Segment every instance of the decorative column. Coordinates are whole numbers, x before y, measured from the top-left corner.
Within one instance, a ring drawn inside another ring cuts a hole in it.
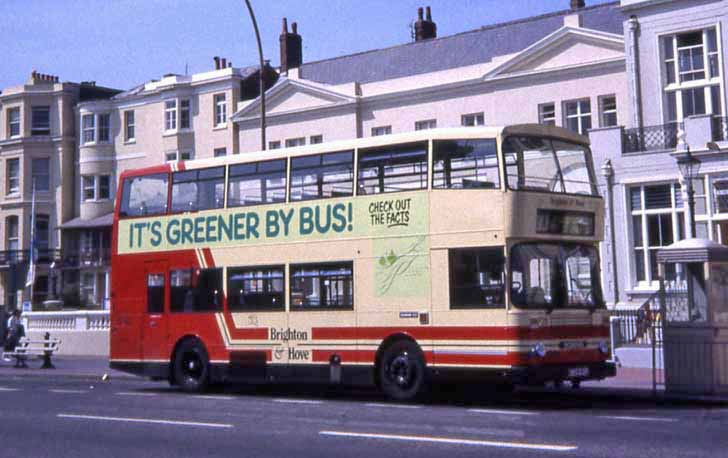
[[[632,118],[633,128],[643,128],[641,93],[641,82],[639,62],[639,23],[636,16],[631,16],[627,23],[627,33],[626,66],[630,87],[630,100],[632,108]]]

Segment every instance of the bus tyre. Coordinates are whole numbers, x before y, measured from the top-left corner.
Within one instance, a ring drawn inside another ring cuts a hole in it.
[[[419,347],[411,341],[402,340],[394,343],[385,349],[381,358],[378,368],[378,378],[381,390],[391,399],[400,400],[409,400],[415,397],[423,388],[425,384],[426,372],[424,357]]]
[[[199,341],[193,340],[186,340],[180,346],[175,354],[174,367],[174,379],[183,391],[188,392],[201,392],[205,390],[209,382],[209,377],[210,367],[208,354],[204,347]]]

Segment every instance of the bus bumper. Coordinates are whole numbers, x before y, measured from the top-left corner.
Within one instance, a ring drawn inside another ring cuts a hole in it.
[[[565,381],[602,380],[608,377],[612,377],[616,375],[616,366],[613,362],[604,361],[606,362],[582,364],[548,365],[514,367],[509,374],[512,382],[519,385],[537,385],[553,381]]]

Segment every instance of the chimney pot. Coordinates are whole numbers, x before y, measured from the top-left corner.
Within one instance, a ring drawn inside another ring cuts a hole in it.
[[[228,68],[232,68],[232,63],[230,60],[228,63]]]
[[[419,7],[417,11],[418,15],[418,20],[421,21],[423,20],[423,8],[421,7]]]
[[[431,14],[431,10],[430,6],[427,6],[426,9],[426,20],[431,22],[432,20]]]
[[[297,26],[297,22],[293,22],[292,25],[292,34],[296,35],[297,33],[298,35]]]
[[[224,58],[221,58],[220,68],[223,69],[227,67],[226,60],[226,58],[222,57]]]
[[[288,19],[284,17],[282,20],[282,33],[287,33],[288,31],[287,20]]]
[[[219,56],[215,56],[213,57],[215,68],[215,70],[218,70],[220,67],[220,60]]]
[[[574,10],[577,9],[584,8],[585,6],[585,1],[583,0],[570,0],[570,9]]]

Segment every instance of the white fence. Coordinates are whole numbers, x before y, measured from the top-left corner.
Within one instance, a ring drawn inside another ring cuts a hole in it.
[[[22,314],[26,331],[108,331],[110,326],[109,310],[101,310],[99,311],[64,311],[42,312],[26,312]]]

